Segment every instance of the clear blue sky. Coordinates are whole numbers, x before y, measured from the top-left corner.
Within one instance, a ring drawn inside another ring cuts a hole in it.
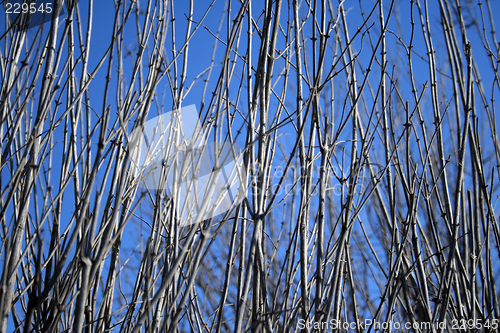
[[[89,71],[93,70],[107,50],[112,36],[115,7],[114,1],[110,0],[93,1],[93,29],[90,47],[90,56]],[[205,28],[201,27],[194,37],[190,45],[189,54],[187,83],[191,82],[197,74],[209,67],[215,39]],[[471,29],[470,39],[478,64],[483,80],[487,86],[491,86],[493,79],[491,68],[480,38],[476,31]],[[425,60],[420,59],[419,56],[426,58],[425,49],[419,27],[416,26],[414,62],[417,86],[422,86],[428,79],[428,68]],[[391,20],[389,29],[402,36],[403,41],[408,42],[410,37],[409,22],[409,1],[397,1],[399,7],[395,11],[393,15],[399,15],[401,19],[401,26],[397,26],[395,16]],[[189,11],[188,1],[176,1],[174,4],[176,16],[176,33],[177,49],[185,38],[186,17]],[[91,101],[95,101],[94,108],[99,115],[102,108],[103,85],[106,71],[103,67],[89,89]],[[224,11],[225,1],[217,1],[203,23],[212,30],[216,31]],[[354,35],[356,25],[361,23],[358,1],[346,1],[343,5],[347,8],[352,7],[347,15]],[[168,92],[168,82],[166,78],[160,83],[158,94],[163,93],[163,88],[167,91],[163,109],[157,110],[155,105],[151,111],[149,118],[162,113],[170,111],[172,102]],[[199,112],[201,107],[201,96],[203,83],[201,79],[184,100],[185,105],[196,104]],[[390,57],[402,57],[401,62],[407,61],[404,51],[395,37],[388,35],[388,52]],[[134,24],[127,24],[125,47],[134,55],[138,47],[135,28]],[[439,11],[434,9],[430,15],[433,20],[433,36],[438,42],[442,33],[439,26]],[[193,20],[198,23],[210,2],[196,2]],[[79,5],[82,15],[83,30],[85,34],[87,23],[88,0],[80,0]],[[211,90],[215,85],[218,71],[216,67],[210,81],[205,102],[209,101]],[[126,65],[125,75],[130,74],[130,69],[134,56],[125,59]],[[115,107],[116,103],[114,92],[115,84],[109,94],[109,103]],[[5,33],[5,16],[0,14],[0,34]],[[491,2],[495,12],[500,14],[500,1],[495,0]],[[220,58],[224,51],[223,45],[217,41],[218,47],[216,60]],[[402,91],[410,89],[405,77],[401,77]],[[363,45],[357,41],[355,49],[369,48],[366,38]],[[259,17],[259,3],[254,1],[254,16]],[[223,23],[221,33],[221,39],[226,40],[226,23]],[[366,62],[371,52],[365,52],[360,56],[361,62]],[[67,205],[65,214],[69,219],[73,212],[71,205]],[[282,22],[286,23],[288,8],[284,7],[282,15]],[[290,92],[287,102],[293,107],[294,97]],[[283,145],[288,145],[286,135],[280,138]],[[484,119],[485,115],[478,106],[478,115]],[[27,32],[31,36],[36,33],[36,27]],[[438,57],[444,57],[444,50],[438,50]],[[138,1],[139,6],[147,5],[147,1]],[[378,26],[378,20],[374,19],[376,23],[373,29],[377,32]],[[46,23],[44,29],[45,36],[50,23]],[[135,226],[131,226],[130,233],[134,235]],[[278,158],[275,163],[277,168],[281,163]],[[168,49],[167,55],[171,60],[172,54]],[[373,73],[373,78],[379,77],[380,73]],[[246,105],[242,102],[241,108],[245,111]],[[61,19],[61,24],[64,24],[65,14]],[[170,37],[167,41],[167,47],[170,47]],[[1,42],[0,48],[5,49],[5,45]],[[220,63],[216,61],[214,65],[220,67]],[[500,127],[498,116],[495,120]],[[488,147],[484,147],[484,151],[488,151]],[[115,70],[111,75],[117,75]],[[128,248],[134,248],[134,243]],[[497,110],[500,105],[496,102]],[[203,116],[207,112],[205,108]]]

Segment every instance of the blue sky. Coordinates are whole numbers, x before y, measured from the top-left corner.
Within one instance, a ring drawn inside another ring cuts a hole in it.
[[[212,91],[216,85],[221,65],[220,60],[225,49],[222,42],[216,42],[214,36],[201,26],[191,41],[189,49],[187,82],[189,83],[200,73],[210,67],[213,46],[218,45],[212,75],[207,85],[205,100],[201,100],[203,92],[205,74],[194,86],[183,101],[184,105],[195,104],[202,117],[206,116],[209,112],[206,107],[202,110],[202,102],[208,104]],[[93,71],[110,44],[115,10],[114,0],[93,1],[93,28],[90,48],[89,71]],[[487,87],[492,86],[494,76],[480,37],[481,31],[477,31],[472,24],[468,33],[483,81]],[[422,87],[429,77],[424,44],[420,29],[416,27],[413,58],[415,71],[415,79],[417,87]],[[394,9],[394,16],[399,15],[401,26],[397,26],[395,16],[392,19],[388,29],[401,36],[404,42],[408,43],[410,38],[409,21],[409,1],[398,1],[398,7]],[[172,107],[172,98],[168,81],[165,76],[158,87],[158,102],[152,106],[148,118],[170,111]],[[223,41],[226,37],[226,29],[227,23],[224,16],[225,1],[216,1],[203,24],[213,32],[216,31],[222,18],[223,22],[220,35]],[[125,81],[129,78],[138,44],[134,24],[127,24],[123,50],[130,50],[131,56],[125,58]],[[186,18],[189,12],[188,1],[176,1],[174,5],[176,16],[176,46],[178,50],[185,36]],[[106,69],[102,68],[89,88],[90,99],[97,114],[101,114]],[[367,50],[359,55],[360,63],[366,64],[371,56],[369,38],[376,38],[379,31],[377,16],[373,18],[372,37],[367,34],[362,38],[355,41],[355,50]],[[402,69],[407,58],[404,49],[394,35],[388,33],[388,56],[395,61],[390,62],[397,67],[399,58]],[[358,1],[345,1],[344,6],[349,9],[347,15],[351,29],[351,37],[355,32],[355,27],[362,23]],[[131,236],[148,235],[148,226],[140,224],[130,224],[130,229],[125,234],[130,235],[130,242],[124,249],[125,256],[138,246]],[[439,25],[439,11],[434,9],[430,14],[436,46],[442,35]],[[210,2],[195,2],[193,20],[198,23]],[[81,12],[82,27],[85,33],[87,24],[88,0],[80,0],[78,4]],[[406,75],[397,76],[402,91],[409,96],[411,89]],[[116,108],[115,85],[113,83],[107,99],[112,108]],[[286,106],[293,110],[295,101],[293,87],[289,88]],[[343,98],[345,91],[340,90],[333,92],[342,97],[335,100],[334,106],[337,111],[342,109]],[[64,214],[69,220],[73,214],[70,196],[66,201]],[[451,87],[446,87],[442,91],[444,108],[449,102]],[[279,152],[273,166],[277,168],[284,166],[284,158]],[[287,134],[278,139],[284,147],[291,148],[294,142],[287,141]],[[277,217],[284,221],[297,218],[277,210]],[[147,219],[150,208],[146,205],[140,207],[140,214]],[[246,110],[246,94],[243,90],[239,108]],[[282,23],[286,24],[289,7],[284,7],[281,18]],[[500,1],[491,1],[494,12],[500,13]],[[477,112],[481,121],[486,121],[484,110],[479,106]],[[258,44],[253,42],[254,54],[253,62],[256,67]],[[241,76],[244,70],[240,62],[236,67],[236,77]],[[378,69],[370,75],[374,83],[381,76]],[[259,3],[254,2],[254,17],[259,17]],[[216,244],[214,252],[228,250],[221,244]],[[289,123],[282,132],[288,132],[293,135],[293,128]],[[438,63],[444,56],[444,49],[438,49]],[[0,16],[0,27],[5,30],[5,16]],[[277,72],[284,67],[284,62],[276,61]],[[167,62],[172,60],[172,52],[166,49]],[[327,54],[331,63],[335,50],[330,50]],[[351,133],[347,132],[339,139],[348,140]],[[432,122],[432,111],[423,115]],[[28,34],[31,38],[36,32],[36,28],[29,30]],[[237,88],[236,84],[230,98],[235,99]],[[491,147],[484,146],[485,154],[491,153]],[[430,105],[426,100],[424,110],[430,110]],[[49,23],[44,25],[44,34],[47,34]],[[147,1],[138,1],[139,6],[147,5]],[[274,99],[270,105],[277,109],[277,104]],[[313,198],[312,206],[317,206],[317,198]],[[276,79],[278,89],[283,82]],[[62,148],[56,144],[54,148],[56,152]],[[307,51],[308,39],[306,45],[306,53],[311,57],[311,52]],[[246,45],[241,45],[239,50],[245,50]],[[171,37],[165,43],[170,47]],[[0,47],[5,50],[5,45],[0,42]],[[116,70],[111,73],[116,80]],[[64,24],[65,14],[60,22]],[[500,125],[498,117],[494,121]],[[325,95],[333,93],[326,90]],[[325,105],[325,110],[332,111]],[[112,109],[113,116],[117,110]],[[339,200],[335,196],[332,201]],[[372,229],[378,229],[375,224]],[[113,65],[116,69],[116,61]],[[256,22],[261,25],[261,21]]]

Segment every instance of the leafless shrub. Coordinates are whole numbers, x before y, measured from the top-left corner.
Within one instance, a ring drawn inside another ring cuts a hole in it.
[[[21,24],[7,26],[0,53],[1,237],[0,332],[192,332],[388,331],[387,322],[396,331],[497,331],[499,311],[500,238],[497,203],[500,160],[495,97],[500,88],[499,67],[500,48],[494,25],[496,3],[463,1],[292,1],[184,3],[169,1],[115,1],[112,35],[97,38],[109,47],[101,54],[91,44],[101,28],[94,18],[102,3],[55,0],[53,21],[28,30]],[[152,117],[194,102],[215,141],[242,146],[249,187],[246,199],[227,212],[197,224],[180,226],[176,207],[182,204],[175,192],[145,188],[133,172],[128,135]],[[56,17],[64,5],[68,16]]]

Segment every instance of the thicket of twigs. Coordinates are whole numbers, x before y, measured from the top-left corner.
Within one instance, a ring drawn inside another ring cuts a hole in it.
[[[92,14],[99,10],[96,1],[54,1],[55,13],[64,5],[67,15],[29,30],[21,24],[8,25],[0,40],[1,234],[0,332],[247,332],[337,331],[331,324],[361,332],[376,331],[376,325],[352,326],[353,322],[409,323],[413,328],[401,327],[399,331],[444,331],[450,331],[494,331],[499,319],[500,236],[497,207],[500,159],[495,98],[500,89],[499,67],[500,49],[494,25],[494,3],[466,1],[255,1],[247,0],[219,2],[115,1],[113,35],[98,38],[110,44],[97,63],[88,60],[95,56],[89,42],[100,32]],[[154,116],[188,104],[196,104],[205,125],[211,123],[214,138],[241,146],[250,184],[246,200],[226,213],[197,224],[181,226],[175,208],[179,200],[167,191],[145,188],[132,173],[127,134]],[[214,49],[201,48],[196,36],[209,40]],[[431,328],[413,323],[434,323]]]

